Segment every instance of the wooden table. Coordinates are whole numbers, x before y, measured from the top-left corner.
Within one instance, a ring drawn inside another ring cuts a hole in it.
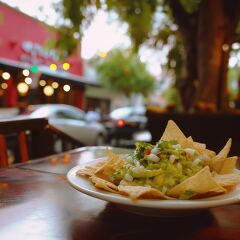
[[[94,158],[104,156],[105,150],[99,147],[87,147],[68,152],[67,155],[61,154],[54,157],[43,158],[26,164],[22,164],[0,170],[0,240],[6,240],[21,239],[40,240],[61,239],[102,240],[100,239],[123,240],[162,239],[240,239],[240,205],[234,205],[215,208],[197,215],[187,217],[169,218],[156,218],[137,215],[129,213],[119,209],[115,205],[94,198],[81,193],[72,188],[67,182],[65,176],[69,169],[81,162],[88,161]],[[120,148],[113,151],[122,152]]]

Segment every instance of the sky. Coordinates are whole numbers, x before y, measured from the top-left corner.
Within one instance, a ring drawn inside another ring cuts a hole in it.
[[[82,47],[81,54],[84,59],[89,59],[96,55],[100,52],[107,52],[114,48],[119,46],[124,47],[129,47],[131,43],[130,39],[127,35],[127,25],[119,22],[116,17],[115,21],[109,21],[109,15],[103,11],[99,11],[92,22],[89,28],[83,32],[83,37],[81,43]],[[17,7],[21,11],[31,16],[35,17],[44,22],[51,25],[55,25],[59,19],[57,14],[52,6],[52,4],[59,2],[61,0],[36,0],[38,1],[30,0],[0,0],[1,1],[13,7]],[[160,77],[162,70],[160,64],[166,62],[166,55],[163,50],[160,54],[153,50],[149,49],[143,47],[140,51],[139,55],[141,60],[146,63],[149,70],[156,78]]]

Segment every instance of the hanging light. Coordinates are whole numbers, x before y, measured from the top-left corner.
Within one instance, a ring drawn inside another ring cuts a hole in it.
[[[20,95],[24,95],[28,92],[29,88],[29,86],[24,82],[20,82],[19,84],[18,82],[17,89],[20,94]]]
[[[63,90],[66,92],[69,92],[71,88],[70,85],[66,84],[63,86]]]
[[[5,80],[9,80],[11,76],[8,72],[3,72],[2,74],[2,78]]]
[[[8,88],[8,84],[6,83],[2,83],[1,86],[1,88],[5,90],[6,89]]]
[[[40,80],[39,83],[40,86],[44,87],[46,85],[46,81],[44,80]]]
[[[53,82],[52,85],[53,88],[56,89],[60,86],[59,85],[57,82]]]
[[[64,64],[63,62],[62,68],[66,71],[70,69],[70,64],[66,62]]]
[[[46,96],[52,96],[54,94],[54,90],[52,86],[47,85],[47,86],[44,87],[43,91]]]
[[[25,81],[25,84],[26,82],[29,86],[32,82],[32,79],[30,77],[26,77],[24,81]]]
[[[24,69],[22,72],[22,74],[26,77],[28,77],[30,75],[30,71],[28,69]]]
[[[49,68],[50,68],[51,71],[56,71],[57,69],[57,65],[55,64],[50,64]]]

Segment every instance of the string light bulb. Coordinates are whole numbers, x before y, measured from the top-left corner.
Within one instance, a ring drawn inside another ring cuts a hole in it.
[[[50,86],[48,85],[44,87],[43,92],[46,96],[52,96],[54,94],[54,90],[52,86]]]
[[[52,85],[53,88],[56,89],[60,86],[59,85],[57,82],[53,82]]]
[[[3,72],[2,74],[2,78],[5,80],[9,80],[11,76],[8,72]]]
[[[18,82],[17,89],[20,94],[20,95],[24,95],[28,92],[29,88],[29,86],[24,82],[20,82],[19,84]]]
[[[25,81],[25,84],[26,82],[29,86],[32,82],[32,79],[30,77],[26,77],[24,81]]]
[[[28,77],[30,75],[30,71],[28,69],[24,69],[22,72],[22,74],[26,77]]]
[[[62,68],[66,71],[70,69],[70,64],[66,62],[64,64],[63,62]]]
[[[49,67],[51,71],[56,71],[57,69],[57,65],[53,63],[52,65],[51,63]]]
[[[6,89],[8,88],[8,84],[6,83],[2,83],[1,86],[1,88],[5,90]]]
[[[69,92],[71,88],[70,85],[66,84],[63,86],[63,90],[66,92]]]
[[[40,80],[39,83],[40,86],[44,87],[46,85],[46,81],[44,80]]]

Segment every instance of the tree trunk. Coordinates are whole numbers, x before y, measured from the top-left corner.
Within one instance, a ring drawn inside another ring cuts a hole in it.
[[[222,62],[222,48],[224,44],[225,34],[225,22],[223,10],[219,0],[202,0],[199,10],[198,34],[197,38],[198,54],[197,64],[198,68],[198,72],[199,86],[197,90],[197,105],[201,108],[208,109],[213,111],[217,110],[217,104],[218,88],[220,83],[220,79],[222,72],[223,63]]]
[[[236,29],[239,18],[237,8],[239,10],[238,1],[228,0],[230,1],[222,0],[202,0],[199,9],[198,36],[197,35],[198,57],[197,61],[198,71],[199,87],[197,90],[197,104],[206,109],[214,111],[225,111],[228,107],[227,80],[227,74],[229,54],[232,44],[236,37]]]
[[[199,9],[195,12],[191,14],[186,13],[179,1],[173,0],[169,0],[169,4],[176,22],[178,24],[186,54],[186,75],[179,84],[180,93],[185,110],[195,109],[215,111],[222,110],[226,110],[228,107],[227,80],[227,74],[229,54],[232,44],[236,38],[236,30],[240,15],[240,1],[230,0],[202,0],[199,5]]]

